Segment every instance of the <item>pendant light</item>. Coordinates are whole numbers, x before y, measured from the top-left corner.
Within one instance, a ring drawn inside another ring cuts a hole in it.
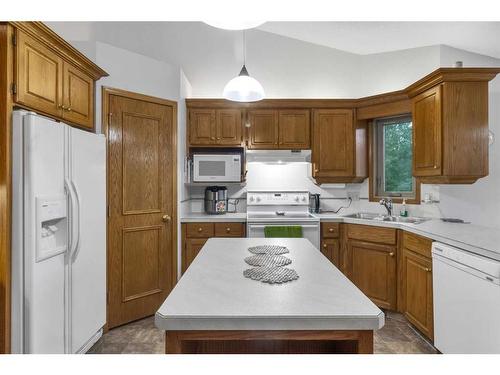
[[[238,76],[229,81],[224,88],[223,93],[224,98],[231,101],[244,102],[255,102],[264,99],[265,95],[262,85],[254,78],[250,77],[245,65],[246,61],[246,44],[245,31],[243,31],[243,54],[244,59],[243,66]]]
[[[258,27],[265,23],[264,21],[252,20],[254,21],[247,21],[235,20],[231,21],[227,20],[222,21],[218,20],[204,21],[203,22],[213,27],[222,29],[227,30],[244,30]]]

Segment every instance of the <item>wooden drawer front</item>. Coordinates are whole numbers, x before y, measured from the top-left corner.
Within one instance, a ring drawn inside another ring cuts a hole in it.
[[[212,223],[187,223],[186,226],[186,237],[191,238],[204,238],[213,237],[214,235],[214,224]]]
[[[386,228],[363,225],[349,224],[347,227],[347,234],[348,238],[371,242],[376,243],[380,243],[393,245],[396,244],[396,229],[390,228]]]
[[[215,223],[215,236],[218,237],[244,237],[245,235],[244,223],[237,223],[232,222],[228,223]]]
[[[338,223],[330,223],[326,222],[328,223],[321,223],[321,234],[323,238],[338,238],[339,236],[340,228],[340,224]]]
[[[428,258],[431,258],[431,254],[432,240],[412,233],[404,232],[403,235],[403,247],[413,251]]]

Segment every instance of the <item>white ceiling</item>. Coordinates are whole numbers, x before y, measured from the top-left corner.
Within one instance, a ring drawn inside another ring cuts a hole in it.
[[[500,35],[500,22],[268,22],[258,28],[260,29],[280,35],[353,53],[365,55],[426,46],[444,44],[457,48],[493,57],[500,58],[500,43],[498,39]]]

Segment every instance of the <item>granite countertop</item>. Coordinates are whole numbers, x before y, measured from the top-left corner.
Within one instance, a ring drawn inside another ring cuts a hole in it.
[[[158,328],[165,330],[375,330],[384,326],[384,314],[348,279],[314,247],[308,240],[300,238],[274,239],[252,238],[210,238],[155,315],[155,321]],[[280,285],[271,285],[245,278],[242,273],[250,266],[243,261],[245,257],[252,255],[246,248],[264,244],[278,244],[288,247],[291,252],[285,255],[293,260],[290,267],[296,270],[300,279]]]
[[[472,224],[446,223],[438,219],[434,219],[418,224],[403,223],[361,219],[343,217],[342,215],[330,213],[321,213],[319,214],[312,214],[322,221],[335,222],[340,222],[401,229],[453,246],[457,247],[470,252],[488,257],[493,259],[500,260],[500,230]],[[189,213],[181,216],[181,222],[246,222],[246,213],[240,213],[220,215],[208,215],[204,213]]]

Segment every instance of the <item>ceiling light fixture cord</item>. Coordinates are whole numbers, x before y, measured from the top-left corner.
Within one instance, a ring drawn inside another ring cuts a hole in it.
[[[246,34],[244,29],[243,31],[243,54],[244,60],[243,64],[245,67],[246,63]]]

